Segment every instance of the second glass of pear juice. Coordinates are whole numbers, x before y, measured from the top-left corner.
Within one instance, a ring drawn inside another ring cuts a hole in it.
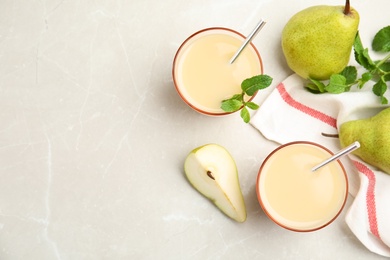
[[[281,146],[272,152],[264,161],[259,171],[257,182],[257,195],[261,206],[265,212],[274,222],[283,227],[290,230],[302,232],[313,231],[320,229],[326,226],[336,219],[344,207],[348,193],[348,182],[344,167],[339,161],[332,162],[324,166],[313,172],[311,169],[315,166],[333,155],[328,149],[317,144],[309,142],[293,142]]]
[[[235,94],[241,93],[241,84],[244,79],[252,77],[256,75],[262,74],[262,60],[257,50],[253,44],[248,45],[232,65],[229,61],[245,40],[244,36],[233,30],[225,28],[208,28],[197,32],[189,37],[180,47],[175,56],[172,70],[174,83],[177,91],[183,100],[193,109],[201,113],[209,115],[222,115],[229,114],[220,108],[222,100],[231,98]],[[248,100],[255,96],[245,98]]]

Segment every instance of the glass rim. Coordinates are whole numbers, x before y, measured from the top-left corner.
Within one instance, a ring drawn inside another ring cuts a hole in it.
[[[199,113],[211,116],[222,116],[231,114],[237,112],[211,112],[197,107],[188,100],[183,94],[180,88],[176,78],[176,74],[175,70],[177,66],[179,56],[181,52],[192,39],[204,33],[211,31],[223,31],[231,33],[236,35],[244,40],[246,38],[244,35],[233,29],[224,27],[209,27],[197,31],[185,39],[177,50],[174,57],[172,67],[172,77],[175,88],[180,97],[186,104]],[[261,56],[255,45],[251,42],[248,46],[250,45],[257,57],[260,67],[260,74],[264,74],[263,64]],[[257,90],[256,93],[250,97],[249,96],[248,102],[253,100],[257,94]]]

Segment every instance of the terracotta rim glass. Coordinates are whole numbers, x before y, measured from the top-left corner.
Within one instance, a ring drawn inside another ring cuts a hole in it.
[[[175,70],[178,62],[178,58],[180,53],[188,43],[191,43],[191,40],[195,37],[213,30],[218,31],[227,31],[228,33],[232,33],[236,35],[244,40],[245,40],[245,36],[238,32],[234,30],[228,28],[220,27],[209,27],[211,28],[206,28],[196,32],[187,38],[181,45],[178,49],[175,55],[173,62],[172,71],[172,75],[175,88],[177,92],[183,101],[189,106],[196,111],[203,114],[213,116],[220,116],[230,114],[235,112],[211,112],[203,110],[197,107],[193,104],[185,97],[181,91],[178,83],[176,78],[176,74]],[[257,55],[260,67],[260,74],[263,74],[263,66],[261,57],[256,47],[251,43],[247,48],[250,46]],[[252,96],[247,100],[250,101],[256,96],[257,92]]]
[[[257,197],[261,207],[266,214],[273,222],[282,227],[289,230],[297,232],[309,232],[318,230],[324,228],[330,224],[339,216],[343,209],[346,203],[348,195],[348,178],[344,167],[339,160],[336,161],[339,165],[342,171],[343,175],[345,179],[345,196],[343,202],[335,216],[328,221],[321,225],[317,227],[305,229],[299,229],[288,226],[280,222],[273,217],[267,209],[262,200],[260,193],[260,189],[259,187],[262,170],[267,161],[278,151],[283,148],[287,146],[299,144],[305,144],[309,145],[316,146],[329,153],[331,157],[334,153],[325,147],[319,144],[313,142],[305,141],[294,141],[296,142],[291,142],[280,146],[271,152],[266,158],[263,162],[259,170],[256,183],[256,189]]]

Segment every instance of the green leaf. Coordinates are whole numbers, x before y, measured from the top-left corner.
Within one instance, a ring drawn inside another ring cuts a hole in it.
[[[378,31],[373,40],[372,45],[373,50],[380,52],[389,52],[390,50],[390,26],[387,26]]]
[[[363,51],[364,49],[360,36],[359,31],[358,31],[355,37],[354,46],[353,44],[354,51],[359,53]]]
[[[370,72],[366,72],[362,74],[361,78],[358,82],[358,86],[357,87],[361,89],[365,84],[366,83],[370,80],[371,80],[373,76]]]
[[[348,66],[344,68],[344,69],[340,74],[344,76],[346,79],[346,84],[351,84],[355,82],[357,78],[357,70],[355,66]]]
[[[386,81],[390,81],[390,61],[389,61],[382,63],[379,67],[381,70],[385,72],[384,76],[384,80]]]
[[[381,104],[385,105],[388,104],[388,101],[386,97],[382,96],[381,99]]]
[[[240,115],[244,122],[247,123],[250,121],[250,114],[247,108],[245,107],[244,106],[240,113]]]
[[[366,47],[362,53],[360,57],[362,62],[362,64],[361,65],[368,70],[372,70],[375,69],[375,63],[374,63],[369,55],[368,49]]]
[[[325,84],[323,82],[313,79],[309,78],[309,80],[310,80],[312,84],[310,84],[309,82],[308,87],[313,90],[317,90],[321,93],[324,93],[325,91]]]
[[[390,81],[390,73],[388,74],[387,74],[383,76],[385,82],[386,80],[386,82]]]
[[[245,105],[249,108],[253,110],[257,110],[259,107],[259,105],[253,102],[246,102]]]
[[[242,101],[233,98],[231,99],[223,100],[221,104],[221,109],[225,111],[226,112],[234,112],[238,110],[242,107],[243,104]]]
[[[270,76],[266,75],[258,75],[244,80],[241,85],[242,90],[249,96],[253,96],[258,90],[263,89],[271,85],[272,81],[272,79]]]
[[[307,88],[307,90],[313,93],[316,93],[314,94],[320,93],[319,89],[318,88],[314,83],[310,82],[308,83],[307,83],[305,87]]]
[[[312,87],[311,89],[311,86],[315,85],[311,83],[308,83],[306,87],[305,85],[306,90],[313,94],[321,94],[321,92],[319,92],[317,88],[313,89]],[[309,86],[310,84],[310,87],[307,87]]]
[[[355,60],[361,65],[368,70],[372,70],[375,68],[375,64],[374,63],[370,57],[367,48],[364,48],[360,38],[359,33],[356,34],[354,45],[354,50]]]
[[[241,103],[243,99],[243,94],[236,94],[234,95],[229,99],[232,99],[239,100]]]
[[[390,81],[390,61],[389,61],[382,63],[379,67],[379,69],[385,72],[385,73],[384,77],[385,81]]]
[[[370,72],[366,72],[362,74],[362,80],[367,82],[368,81],[373,77],[371,73]]]
[[[380,69],[387,72],[390,72],[390,61],[386,61],[388,62],[385,62],[379,66]]]
[[[386,91],[387,90],[387,86],[382,77],[373,87],[372,90],[373,91],[375,95],[382,97]]]
[[[329,83],[326,87],[325,90],[330,93],[337,94],[344,92],[348,86],[346,84],[346,79],[343,75],[337,74],[333,74],[330,78]]]

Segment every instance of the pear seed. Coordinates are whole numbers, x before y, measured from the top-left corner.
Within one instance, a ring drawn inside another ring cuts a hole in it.
[[[214,176],[213,176],[211,171],[207,171],[207,175],[212,179],[215,180]]]

